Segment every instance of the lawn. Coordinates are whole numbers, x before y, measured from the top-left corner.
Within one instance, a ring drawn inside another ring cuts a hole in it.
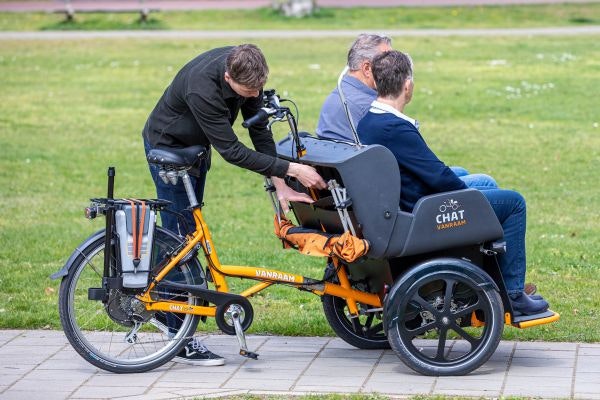
[[[415,60],[415,99],[404,112],[420,121],[424,137],[445,162],[494,175],[503,187],[519,190],[528,199],[528,280],[535,282],[562,317],[559,323],[521,331],[507,327],[504,338],[524,340],[600,341],[600,297],[598,293],[600,230],[598,223],[599,198],[600,134],[597,94],[600,90],[600,38],[592,36],[573,37],[450,38],[412,39],[394,38],[395,46],[410,53]],[[58,328],[57,297],[58,282],[48,280],[48,275],[59,269],[79,242],[103,225],[101,220],[88,222],[82,212],[89,198],[105,195],[106,166],[117,166],[116,196],[154,196],[143,153],[140,131],[150,110],[179,67],[201,51],[229,43],[224,41],[130,40],[99,40],[95,41],[0,41],[0,294],[0,328]],[[223,264],[268,266],[317,278],[321,276],[324,261],[282,250],[272,233],[271,208],[258,175],[229,165],[216,156],[208,179],[204,211]],[[344,61],[348,39],[257,40],[269,60],[271,73],[268,85],[299,104],[301,129],[313,131],[322,101],[334,85]],[[295,335],[332,335],[321,312],[319,297],[287,288],[270,288],[254,299],[255,321],[250,332]],[[235,127],[241,137],[248,139],[238,120]],[[232,287],[239,290],[245,283],[232,279]],[[277,138],[286,134],[282,128],[276,130]],[[202,329],[214,330],[211,323]]]
[[[314,15],[303,18],[286,18],[270,8],[250,10],[212,10],[151,13],[147,22],[139,22],[139,14],[134,12],[121,14],[107,13],[76,14],[75,21],[66,21],[63,14],[33,13],[0,13],[0,30],[22,31],[27,30],[101,30],[124,29],[161,29],[210,30],[319,29],[355,29],[380,30],[422,28],[502,28],[600,25],[600,2],[587,4],[562,4],[506,6],[361,8],[321,8]]]

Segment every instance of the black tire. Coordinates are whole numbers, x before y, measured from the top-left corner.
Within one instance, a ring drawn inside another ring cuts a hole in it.
[[[390,293],[397,293],[396,299],[388,301],[394,305],[386,306],[386,321],[391,320],[387,332],[391,347],[406,365],[420,374],[438,376],[465,375],[483,365],[495,351],[500,341],[503,329],[503,302],[491,278],[481,270],[477,273],[479,277],[485,276],[485,282],[457,269],[431,263],[427,268],[421,269],[415,275],[409,272],[396,283]],[[424,334],[436,334],[435,346],[430,346],[431,342],[420,341]],[[474,327],[471,323],[474,314],[479,321],[485,321],[484,326]],[[454,332],[452,340],[448,340],[449,331]]]
[[[362,349],[389,349],[390,345],[387,339],[382,319],[382,311],[377,311],[369,312],[365,315],[358,316],[355,320],[350,318],[346,300],[335,296],[327,295],[323,295],[321,298],[325,316],[328,323],[337,336],[352,346]],[[333,275],[334,268],[330,265],[326,270],[324,279],[337,283],[337,277]],[[351,285],[354,289],[365,290],[364,284],[357,288],[358,283],[351,281]],[[366,309],[373,308],[370,306],[365,306]],[[362,306],[358,303],[359,308]]]
[[[173,358],[194,334],[200,317],[192,315],[162,312],[148,312],[142,304],[136,301],[134,293],[115,289],[110,290],[108,303],[97,300],[88,300],[88,288],[102,288],[102,283],[105,237],[104,231],[100,231],[86,241],[87,245],[76,250],[77,255],[69,266],[69,273],[62,280],[59,293],[59,310],[61,322],[66,336],[73,347],[85,360],[102,369],[117,373],[132,373],[143,372],[159,367]],[[167,252],[180,245],[181,239],[158,226],[154,236],[154,243],[151,267],[158,265],[164,259]],[[201,284],[206,285],[202,268],[197,258],[193,257],[186,263],[175,268],[180,272],[174,280],[168,275],[169,279],[191,284]],[[159,290],[152,294],[153,298],[187,300],[189,304],[198,305],[201,301],[184,293],[167,293]],[[131,332],[135,324],[134,320],[141,324],[141,328],[126,341],[126,335]]]

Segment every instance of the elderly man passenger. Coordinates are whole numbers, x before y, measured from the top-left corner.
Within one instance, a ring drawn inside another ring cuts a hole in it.
[[[412,99],[414,86],[412,61],[407,55],[396,51],[385,51],[374,58],[372,68],[378,91],[378,97],[372,104],[370,110],[358,125],[358,134],[363,144],[378,144],[389,148],[397,159],[401,174],[401,194],[400,205],[403,210],[410,212],[419,198],[436,193],[468,188],[429,148],[421,134],[415,120],[404,114],[405,107]],[[488,201],[502,226],[507,246],[507,252],[499,257],[500,268],[513,309],[517,315],[535,315],[548,309],[548,303],[539,295],[531,297],[524,290],[526,267],[525,240],[526,226],[526,203],[522,195],[515,191],[495,188],[481,191]]]

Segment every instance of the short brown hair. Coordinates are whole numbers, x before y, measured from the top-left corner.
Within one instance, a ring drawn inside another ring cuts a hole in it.
[[[377,90],[378,96],[383,97],[388,97],[397,98],[401,93],[406,80],[412,79],[413,70],[411,58],[406,54],[393,50],[381,53],[374,57],[372,67],[371,67]]]
[[[262,89],[267,80],[269,71],[264,55],[258,47],[252,44],[243,44],[233,48],[226,60],[226,70],[229,75],[235,82],[252,89]]]

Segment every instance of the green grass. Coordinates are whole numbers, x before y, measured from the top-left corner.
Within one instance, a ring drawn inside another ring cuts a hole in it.
[[[600,4],[595,3],[587,4],[568,4],[501,6],[445,7],[344,8],[322,8],[313,15],[305,18],[286,18],[270,8],[250,10],[213,10],[151,13],[148,22],[140,22],[138,13],[77,13],[74,21],[68,23],[62,14],[32,13],[0,13],[0,30],[100,30],[123,29],[182,29],[201,30],[312,29],[359,29],[380,31],[393,29],[426,28],[504,28],[562,26],[579,26],[600,24]]]
[[[518,189],[528,199],[528,276],[562,316],[559,323],[525,330],[506,328],[505,338],[523,340],[600,341],[600,298],[597,292],[600,269],[600,247],[598,170],[600,166],[600,119],[595,98],[600,90],[600,49],[597,36],[561,38],[425,38],[412,41],[394,37],[396,44],[415,59],[416,77],[415,99],[404,112],[420,120],[424,137],[444,161],[494,175],[503,187]],[[102,220],[85,221],[82,211],[90,197],[104,196],[107,165],[117,166],[116,196],[154,196],[154,189],[145,164],[140,133],[147,116],[179,67],[198,53],[215,46],[224,45],[225,41],[100,40],[96,41],[3,41],[0,47],[0,309],[0,328],[59,328],[56,302],[58,284],[47,276],[60,268],[80,241],[102,226]],[[272,233],[271,207],[262,189],[262,177],[227,164],[216,155],[208,180],[204,210],[223,264],[267,266],[316,278],[321,277],[324,261],[283,250]],[[315,40],[258,40],[268,59],[272,73],[268,85],[296,101],[300,108],[300,128],[313,131],[322,101],[334,85],[345,58],[347,39],[322,39]],[[295,335],[332,335],[322,313],[318,297],[282,286],[268,289],[254,298],[255,320],[250,332]],[[233,278],[232,287],[239,291],[246,283]],[[237,121],[235,128],[246,141],[247,135]],[[275,134],[281,138],[286,132],[279,126]]]
[[[295,396],[285,395],[236,395],[223,397],[223,399],[230,400],[283,400],[287,399],[304,400],[385,400],[391,398],[387,396],[375,394],[348,394],[350,395],[333,394],[319,395],[314,394],[310,395]],[[432,398],[417,396],[409,398],[415,400],[445,400],[440,397],[430,397]],[[459,400],[458,398],[454,398],[454,400]]]

